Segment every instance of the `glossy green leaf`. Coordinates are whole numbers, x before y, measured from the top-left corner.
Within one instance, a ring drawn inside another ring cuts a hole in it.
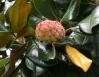
[[[41,59],[45,61],[51,60],[55,59],[56,53],[54,45],[49,45],[49,46],[45,44],[45,45],[42,43],[39,42],[37,43],[39,48],[38,49],[39,53],[38,54],[40,59]]]
[[[22,45],[18,43],[17,44],[15,43],[13,44],[12,44],[9,46],[13,49],[18,49],[22,47]]]
[[[56,19],[57,19],[57,13],[58,13],[54,6],[51,2],[51,0],[32,0],[33,7],[33,11],[34,15],[41,16],[42,17],[43,16],[47,18]]]
[[[61,20],[61,22],[65,23],[75,18],[76,18],[76,17],[78,14],[81,0],[71,0],[70,4],[66,12]]]
[[[63,4],[69,2],[69,0],[52,0],[55,2],[59,4]]]
[[[9,21],[11,28],[12,32],[17,32],[17,33],[21,31],[24,27],[25,25],[26,27],[28,17],[31,11],[32,6],[30,2],[27,2],[27,0],[16,0],[16,1],[13,6],[9,8],[7,14],[5,15],[9,15],[7,17],[9,18],[6,18],[10,20]]]
[[[29,67],[30,70],[34,70],[35,68],[35,64],[32,63],[34,62],[32,62],[27,58],[26,57],[25,63],[28,69]]]
[[[63,39],[64,40],[57,44],[61,45],[72,44],[74,44],[74,40],[70,39],[72,38],[66,37]]]
[[[87,43],[88,41],[88,36],[84,34],[78,30],[75,30],[72,34],[72,36],[74,40],[77,45],[83,45]]]
[[[99,6],[97,6],[90,15],[83,20],[77,25],[79,25],[81,30],[86,33],[89,34],[93,34],[93,28],[97,26],[99,23]]]
[[[33,76],[33,73],[31,73],[31,71],[25,68],[24,67],[22,68],[21,66],[21,70],[19,70],[19,72],[18,72],[17,77],[30,77]],[[24,68],[24,69],[23,69]]]
[[[30,49],[29,47],[29,52],[27,56],[29,60],[31,60],[33,63],[43,67],[49,67],[56,64],[58,62],[55,60],[56,54],[56,52],[54,48],[53,47],[55,46],[51,45],[49,46],[51,47],[47,47],[47,44],[42,43],[38,42],[37,41],[35,45],[35,42],[31,47]],[[51,61],[49,64],[49,59]],[[47,62],[47,63],[46,64],[46,62]]]
[[[32,62],[36,65],[42,67],[51,67],[57,64],[58,63],[57,60],[55,60],[51,62],[47,62],[43,61],[37,57],[32,55],[33,54],[28,54],[26,57]]]
[[[85,36],[81,34],[75,33],[74,38],[76,43],[80,45],[84,45],[88,40],[87,36]]]
[[[55,45],[48,45],[44,43],[38,42],[36,42],[38,54],[39,59],[43,60],[44,61],[52,60],[55,59],[56,53],[54,46]]]
[[[32,13],[29,17],[28,21],[28,25],[30,25],[34,30],[36,26],[36,24],[37,24],[42,21],[43,21],[40,17],[34,16]]]
[[[40,67],[36,65],[30,60],[27,58],[26,57],[25,63],[27,67],[28,68],[33,71],[36,75],[37,76],[41,75],[43,72],[44,74],[45,68]]]
[[[39,58],[29,54],[28,56],[27,54],[27,57],[30,61],[39,66],[44,67],[48,67],[52,65],[48,64],[45,62],[39,59]]]

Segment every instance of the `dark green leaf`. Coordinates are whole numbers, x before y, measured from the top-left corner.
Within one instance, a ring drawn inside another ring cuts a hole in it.
[[[11,44],[10,47],[10,48],[14,49],[18,49],[22,47],[22,45],[18,43],[13,43],[15,44]]]
[[[99,23],[99,6],[97,6],[90,15],[83,20],[77,25],[79,25],[81,30],[86,33],[89,34],[93,34],[93,28],[97,26]]]
[[[51,60],[55,59],[56,55],[56,53],[54,45],[49,45],[45,43],[38,42],[34,42],[36,43],[35,46],[30,49],[30,53],[29,54],[33,56],[37,57],[42,60],[45,61]]]
[[[71,38],[67,37],[65,37],[63,41],[57,44],[61,45],[70,44],[74,44],[74,42]]]
[[[2,0],[0,0],[0,12],[2,12],[4,8],[5,2],[2,2]]]
[[[58,63],[57,60],[54,60],[50,62],[47,62],[43,61],[37,57],[36,57],[32,55],[28,54],[26,57],[32,62],[36,65],[41,67],[45,67],[43,68],[47,67],[51,67],[57,64]]]
[[[38,49],[39,53],[38,54],[40,59],[41,59],[45,61],[51,60],[55,59],[56,53],[54,45],[46,45],[45,43],[45,45],[42,43],[39,42],[37,43],[39,47]]]
[[[35,68],[35,64],[32,63],[34,62],[32,62],[27,58],[26,57],[25,63],[28,69],[29,67],[30,70],[34,70]]]
[[[79,45],[84,45],[88,39],[86,38],[88,37],[80,34],[75,33],[74,38],[75,42]],[[77,34],[77,35],[76,36],[76,34]]]
[[[34,28],[37,27],[35,25],[44,20],[42,20],[42,19],[31,14],[29,17],[28,21],[28,25],[29,25]]]
[[[57,19],[57,13],[58,13],[54,6],[51,2],[51,0],[32,0],[33,6],[33,13],[38,16],[42,16],[41,17],[43,16],[47,18]]]
[[[81,45],[87,44],[86,43],[88,40],[88,36],[83,34],[80,32],[75,31],[73,34],[74,42],[75,40],[76,44]]]
[[[48,45],[44,44],[43,44],[39,42],[36,42],[36,44],[34,43],[31,47],[30,49],[29,47],[29,52],[27,56],[29,60],[30,59],[34,64],[40,65],[38,66],[48,67],[56,64],[57,62],[58,61],[54,60],[56,55],[56,53],[53,45],[46,46]],[[49,48],[49,46],[50,46],[50,47]],[[46,64],[46,62],[47,62],[47,63]]]
[[[61,20],[61,22],[65,23],[75,18],[76,18],[76,17],[78,14],[81,0],[71,0],[70,4],[66,12]]]
[[[24,61],[21,63],[20,64],[13,72],[13,74],[12,72],[10,76],[7,75],[7,77],[31,77],[32,75],[30,75],[34,73],[26,67]],[[5,76],[4,75],[4,77],[5,77]],[[33,77],[34,77],[35,76],[33,76]]]
[[[37,76],[41,74],[45,71],[45,68],[40,67],[36,65],[30,60],[27,58],[26,59],[25,63],[27,67],[28,68],[33,71],[36,75]]]
[[[59,4],[64,4],[70,1],[68,0],[52,0],[55,2]]]

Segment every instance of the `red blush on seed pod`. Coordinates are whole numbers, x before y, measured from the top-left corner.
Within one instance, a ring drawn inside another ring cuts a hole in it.
[[[62,26],[60,22],[51,20],[46,19],[48,20],[45,20],[37,24],[36,27],[35,34],[37,39],[40,41],[49,42],[47,43],[57,42],[61,41],[65,36],[65,30],[63,26]]]

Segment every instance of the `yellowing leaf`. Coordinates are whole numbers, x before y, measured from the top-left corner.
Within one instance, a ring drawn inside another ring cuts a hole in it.
[[[9,58],[3,58],[5,59],[0,59],[0,69],[9,62]]]
[[[28,17],[30,13],[32,8],[32,4],[29,2],[26,1],[28,0],[16,0],[16,1],[12,7],[8,9],[8,14],[7,14],[9,18],[10,26],[11,24],[11,29],[13,32],[17,32],[17,33],[21,31],[24,27],[25,25],[26,27]]]
[[[68,45],[66,47],[66,52],[68,57],[71,61],[72,63],[79,67],[85,72],[89,69],[92,63],[92,60],[88,58],[81,53],[76,49]]]

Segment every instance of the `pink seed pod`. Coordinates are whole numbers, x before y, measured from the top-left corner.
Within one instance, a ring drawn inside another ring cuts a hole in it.
[[[45,20],[37,24],[36,27],[35,33],[36,37],[39,41],[42,41],[50,43],[57,42],[61,41],[65,36],[65,30],[63,26],[62,26],[60,22],[51,20],[46,19],[48,20]]]

